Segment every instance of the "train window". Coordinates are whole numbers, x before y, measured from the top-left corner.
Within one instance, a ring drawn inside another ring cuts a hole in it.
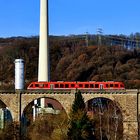
[[[35,84],[35,87],[39,87],[39,84]]]
[[[90,88],[94,88],[94,84],[90,84]]]
[[[85,88],[89,88],[89,84],[85,84]]]
[[[64,88],[64,85],[62,84],[60,84],[60,88]]]
[[[65,84],[65,88],[69,88],[69,84]]]
[[[113,84],[110,84],[110,87],[113,87]]]
[[[55,88],[59,88],[59,84],[55,84]]]
[[[106,85],[107,89],[109,86],[107,83]]]
[[[109,84],[106,84],[107,89],[109,86]]]
[[[97,84],[95,84],[95,88],[99,88],[99,85]]]
[[[79,84],[79,87],[83,87],[83,85],[81,84]]]
[[[122,84],[119,86],[124,87],[124,85]]]
[[[115,84],[116,89],[119,85],[117,84]]]
[[[75,84],[71,84],[71,87],[75,87]]]
[[[48,87],[48,84],[43,85],[46,87]]]

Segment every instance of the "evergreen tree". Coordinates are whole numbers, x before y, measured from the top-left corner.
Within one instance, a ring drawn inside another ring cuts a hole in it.
[[[77,113],[79,110],[84,111],[85,111],[85,105],[84,100],[82,96],[80,91],[77,92],[79,93],[75,93],[75,99],[72,106],[72,113]]]
[[[95,140],[95,138],[93,136],[93,127],[91,122],[88,117],[85,109],[85,105],[84,100],[82,96],[80,91],[77,92],[79,93],[75,93],[75,99],[73,103],[72,108],[70,115],[69,126],[67,136],[68,134],[68,140]]]

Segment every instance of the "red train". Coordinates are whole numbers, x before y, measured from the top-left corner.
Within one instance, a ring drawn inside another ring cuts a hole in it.
[[[29,85],[27,89],[33,89],[31,90],[36,89],[116,89],[114,90],[120,89],[118,90],[122,89],[125,89],[123,82],[116,82],[112,81],[104,82],[97,82],[93,81],[85,82],[70,82],[58,81],[56,82],[33,82]]]

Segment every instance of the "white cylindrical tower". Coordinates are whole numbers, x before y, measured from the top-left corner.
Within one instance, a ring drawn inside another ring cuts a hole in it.
[[[16,59],[15,62],[15,89],[19,89],[20,90],[24,89],[24,60],[22,59]]]
[[[39,60],[38,75],[38,81],[48,81],[50,80],[49,73],[50,73],[49,70],[49,53],[48,38],[48,31],[49,33],[48,28],[48,0],[40,0],[40,30],[39,45]]]

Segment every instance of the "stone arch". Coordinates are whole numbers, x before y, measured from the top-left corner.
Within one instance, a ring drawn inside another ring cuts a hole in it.
[[[63,110],[66,112],[64,108],[59,101],[54,98],[50,97],[46,97],[42,96],[44,97],[39,97],[35,98],[29,103],[28,104],[24,109],[23,112],[25,111],[29,104],[33,103],[35,99],[36,100],[43,98],[47,99],[52,101],[52,103],[48,102],[47,105],[48,107],[52,106],[52,108],[54,108],[55,110],[55,108]],[[57,103],[55,104],[53,106],[53,103]]]
[[[113,101],[112,98],[109,98],[101,96],[95,96],[97,97],[90,98],[87,100],[85,100],[85,104],[86,103],[90,100],[93,100],[98,98],[105,99],[106,99],[112,102],[113,103],[115,103],[118,109],[119,109],[122,116],[122,120],[123,118],[123,110],[119,102],[118,102],[114,99]]]
[[[6,103],[5,105],[5,103],[2,99],[0,96],[0,116],[1,114],[0,118],[1,116],[0,122],[1,120],[0,124],[1,122],[0,129],[4,129],[3,128],[6,122],[10,123],[13,122],[13,116],[12,111],[9,106],[8,107]]]
[[[25,134],[27,129],[27,128],[31,126],[33,119],[34,121],[36,117],[38,116],[39,116],[37,112],[37,116],[36,116],[36,109],[34,104],[34,100],[40,99],[41,98],[45,98],[49,100],[49,101],[52,100],[61,106],[62,112],[62,116],[63,114],[64,118],[68,119],[68,115],[65,108],[63,107],[64,103],[60,100],[58,100],[62,98],[58,97],[60,98],[57,97],[56,99],[54,95],[39,95],[39,94],[35,96],[33,95],[35,97],[30,96],[33,98],[25,98],[29,100],[27,100],[23,102],[24,108],[22,106],[22,113],[21,117],[22,123],[21,122],[22,129],[22,133]],[[61,111],[60,109],[60,112],[58,108],[58,111],[55,107],[57,106],[54,106],[54,111],[56,114],[52,115],[55,117],[57,115],[57,112],[60,113]],[[32,108],[33,106],[34,108],[34,109]],[[62,104],[60,103],[63,103],[63,105]],[[34,112],[34,116],[33,114]]]
[[[22,114],[26,106],[31,102],[36,99],[41,98],[51,98],[57,101],[61,104],[65,111],[66,111],[67,115],[69,114],[70,108],[74,99],[74,94],[30,94],[32,95],[27,94],[22,96],[22,100],[21,103],[22,101],[21,114]],[[69,97],[69,101],[68,99]]]
[[[84,94],[83,96],[85,101],[86,102],[91,99],[98,98],[105,98],[111,100],[111,101],[116,103],[122,114],[123,120],[123,122],[126,115],[124,112],[124,98],[121,97],[123,96],[118,96],[114,94],[115,95],[111,94],[87,94],[89,95]]]
[[[5,106],[10,112],[12,120],[16,119],[14,118],[15,110],[13,107],[14,102],[15,104],[15,99],[17,99],[13,96],[15,95],[8,94],[10,95],[6,96],[3,94],[1,95],[0,96],[0,101],[3,102],[3,103]],[[14,100],[11,100],[12,99]]]
[[[87,110],[88,116],[89,114],[92,118],[92,119],[97,117],[99,120],[100,116],[99,118],[100,115],[98,114],[102,114],[101,115],[104,119],[101,121],[103,125],[102,130],[102,138],[104,139],[108,139],[110,137],[114,138],[113,137],[113,136],[118,137],[120,138],[118,139],[123,139],[123,127],[124,129],[123,118],[122,111],[118,102],[117,104],[115,100],[108,99],[110,98],[103,97],[99,96],[101,97],[95,97],[91,98],[85,102],[86,105],[88,109]],[[102,103],[102,105],[97,106],[96,104],[97,103],[93,101],[99,101],[97,102],[101,101]],[[107,125],[108,125],[110,129],[111,127],[115,129],[114,130],[109,129],[107,133],[106,126]],[[107,123],[111,120],[114,120],[114,122],[111,121],[112,123]],[[93,104],[91,103],[96,103],[94,104],[96,105],[91,105]],[[98,108],[94,109],[95,106]],[[100,110],[99,108],[102,106],[102,107]],[[97,111],[92,111],[95,110]],[[97,135],[96,132],[95,134]],[[104,123],[105,121],[106,123]],[[109,121],[106,121],[107,120]]]
[[[9,103],[10,98],[5,98],[4,96],[0,96],[0,100],[6,107],[10,108],[10,101]]]

